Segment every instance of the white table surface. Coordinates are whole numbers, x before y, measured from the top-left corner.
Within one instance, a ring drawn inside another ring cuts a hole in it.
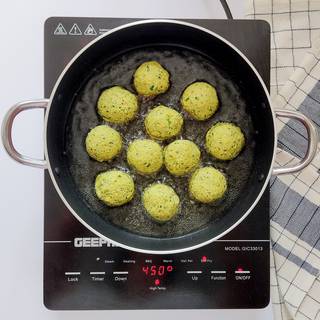
[[[116,317],[120,319],[140,319],[151,315],[154,320],[165,318],[172,319],[177,317],[226,320],[230,319],[245,320],[272,319],[270,306],[263,310],[224,310],[158,311],[85,311],[53,312],[46,309],[42,304],[43,224],[43,171],[17,164],[9,158],[0,143],[0,205],[1,223],[0,242],[1,246],[0,261],[0,319],[42,319],[69,319],[88,319],[95,320]],[[138,17],[145,18],[152,17],[175,18],[224,18],[224,14],[218,0],[104,0],[27,0],[9,0],[1,2],[0,21],[0,119],[1,122],[5,112],[14,103],[23,100],[43,97],[43,23],[47,17],[54,16]],[[42,113],[38,111],[30,111],[19,116],[14,126],[14,140],[17,147],[24,154],[41,157],[43,153],[42,135],[43,121]],[[242,0],[229,0],[231,10],[236,18],[242,17],[244,12],[244,4]]]

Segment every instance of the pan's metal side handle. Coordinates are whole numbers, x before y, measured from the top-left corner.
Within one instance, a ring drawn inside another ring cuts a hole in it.
[[[315,126],[311,120],[307,117],[301,113],[295,111],[279,109],[275,111],[277,117],[289,118],[301,122],[305,127],[307,131],[308,139],[307,151],[303,159],[298,163],[292,166],[282,167],[273,168],[273,174],[276,175],[287,174],[297,172],[303,169],[310,164],[315,156],[317,151],[317,147],[319,140],[318,132]]]
[[[227,18],[228,19],[232,20],[233,18],[233,17],[228,4],[227,1],[228,0],[220,0],[220,2],[223,8]]]
[[[36,159],[23,155],[17,151],[13,143],[12,136],[12,129],[14,121],[16,117],[20,112],[32,109],[46,109],[50,100],[44,99],[41,100],[25,101],[16,104],[9,109],[4,118],[2,124],[1,137],[2,135],[2,141],[5,149],[11,158],[20,163],[34,167],[46,169],[47,167],[47,163],[45,159]]]

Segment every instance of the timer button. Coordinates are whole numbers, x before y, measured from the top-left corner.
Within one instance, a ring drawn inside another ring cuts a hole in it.
[[[105,272],[103,271],[92,271],[91,273],[90,271],[91,280],[94,282],[103,282],[105,279]]]
[[[90,272],[90,275],[105,275],[105,272],[101,271],[102,272],[98,271],[100,272]]]

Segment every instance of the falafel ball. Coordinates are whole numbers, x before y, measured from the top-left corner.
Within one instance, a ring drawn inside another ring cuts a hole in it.
[[[174,190],[169,186],[165,184],[155,183],[145,189],[143,193],[142,198],[143,204],[148,214],[155,220],[159,222],[166,222],[173,218],[177,214],[179,206],[180,201],[178,196]]]
[[[138,101],[137,96],[125,89],[119,86],[114,86],[103,91],[99,97],[97,105],[98,114],[106,121],[119,124],[127,123],[134,118],[138,110]]]
[[[220,160],[231,160],[237,157],[245,145],[245,139],[244,135],[239,127],[232,123],[224,122],[218,122],[209,129],[206,135],[206,148],[209,153],[214,157]]]
[[[161,146],[156,142],[152,140],[148,139],[135,139],[129,146],[127,152],[127,160],[130,166],[134,168],[137,172],[143,175],[148,175],[157,173],[161,168],[163,164],[163,152]]]
[[[169,87],[170,83],[169,78],[170,76],[168,71],[164,68],[156,61],[149,61],[141,64],[136,70],[134,74],[134,86],[136,90],[139,94],[143,96],[150,97],[158,95],[167,91]]]
[[[119,170],[111,170],[98,174],[95,180],[95,191],[98,198],[102,201],[109,206],[113,207],[120,206],[132,200],[134,196],[135,190],[135,186],[132,177],[128,174]]]
[[[159,105],[150,111],[146,117],[144,122],[146,130],[150,137],[154,139],[161,140],[165,140],[173,137],[179,134],[181,130],[183,123],[183,119],[180,113],[175,110],[170,108],[163,105]]]
[[[227,181],[225,177],[221,172],[216,169],[212,167],[205,167],[198,169],[193,173],[191,178],[189,182],[189,192],[192,198],[200,202],[205,203],[210,203],[222,198],[225,193],[227,189]]]
[[[188,112],[191,117],[196,120],[206,120],[209,118],[217,111],[219,103],[217,94],[216,90],[213,86],[208,83],[204,82],[196,82],[189,85],[184,91],[180,100],[182,106],[185,111]]]
[[[100,162],[107,161],[112,159],[118,155],[122,147],[122,139],[120,134],[114,129],[106,125],[99,125],[89,131],[86,138],[85,142],[86,150],[90,157]]]
[[[164,153],[164,162],[167,169],[170,173],[176,176],[182,176],[187,174],[192,171],[198,166],[200,159],[201,154],[200,150],[196,144],[191,141],[187,140],[176,140],[171,143],[165,148]]]

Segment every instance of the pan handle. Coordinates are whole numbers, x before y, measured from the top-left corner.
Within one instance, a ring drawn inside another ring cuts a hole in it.
[[[47,168],[47,161],[44,159],[34,159],[27,156],[23,155],[17,151],[13,143],[12,136],[12,129],[14,121],[16,117],[20,112],[32,109],[42,109],[46,110],[49,103],[49,99],[43,99],[41,100],[25,101],[17,103],[9,109],[4,118],[2,124],[1,137],[2,135],[2,141],[5,149],[11,158],[20,163],[34,167],[40,168],[44,169]]]
[[[282,167],[273,168],[273,174],[276,175],[286,174],[298,172],[308,166],[316,155],[318,142],[319,142],[319,138],[317,130],[313,122],[307,117],[301,113],[296,111],[287,110],[279,109],[275,111],[276,116],[279,117],[287,118],[296,120],[302,123],[307,130],[308,140],[307,150],[305,155],[303,159],[298,163],[292,166]]]

